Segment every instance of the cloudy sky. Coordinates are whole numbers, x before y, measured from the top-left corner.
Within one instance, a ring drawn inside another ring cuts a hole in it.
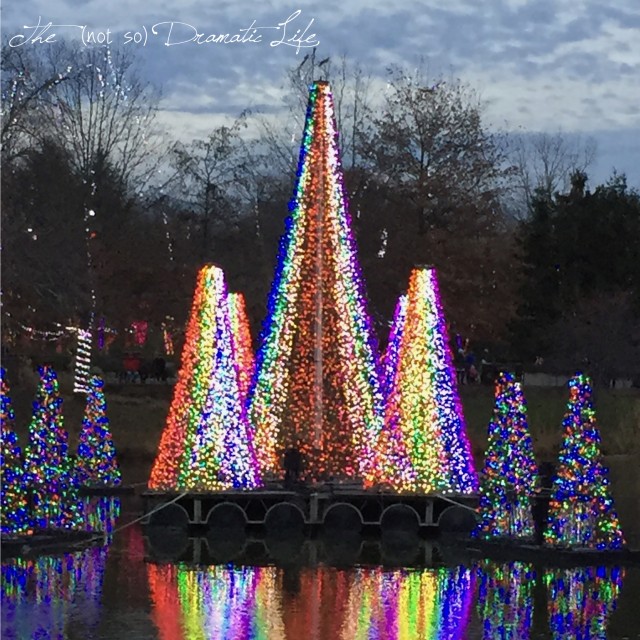
[[[377,0],[325,0],[321,2],[276,0],[146,0],[4,0],[2,8],[2,33],[5,38],[34,35],[34,29],[23,29],[41,22],[74,27],[51,27],[41,38],[56,34],[51,40],[88,38],[108,29],[111,42],[134,49],[145,77],[163,88],[162,119],[174,136],[187,140],[205,134],[209,128],[249,107],[274,114],[282,109],[283,81],[286,70],[302,61],[309,45],[317,43],[317,59],[346,55],[372,75],[383,89],[387,69],[392,63],[413,67],[425,58],[432,74],[454,76],[470,84],[486,102],[485,123],[499,130],[534,132],[541,131],[594,138],[598,155],[591,169],[592,183],[606,179],[614,168],[627,174],[630,184],[640,188],[640,2],[633,0],[423,0],[384,2]],[[197,44],[190,40],[196,34],[239,34],[245,42]],[[56,46],[17,38],[12,41],[27,46]],[[298,30],[302,37],[301,49],[291,40]]]

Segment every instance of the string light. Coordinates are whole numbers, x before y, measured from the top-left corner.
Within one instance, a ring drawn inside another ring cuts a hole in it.
[[[88,393],[89,389],[88,383],[90,375],[91,359],[92,335],[90,330],[77,329],[77,347],[75,365],[74,385],[73,388],[74,393]]]
[[[257,359],[257,375],[250,401],[250,416],[256,430],[256,448],[263,473],[279,474],[280,454],[288,446],[296,444],[305,458],[304,477],[309,480],[360,476],[367,484],[377,480],[372,444],[381,429],[382,398],[379,387],[371,326],[365,308],[365,301],[343,184],[332,96],[327,82],[316,82],[311,86],[298,168],[297,183],[280,249],[279,260],[268,306],[268,315]]]
[[[86,486],[118,486],[122,480],[116,457],[116,453],[109,427],[109,422],[106,412],[107,407],[103,389],[105,383],[97,376],[93,376],[89,381],[86,406],[80,434],[76,460],[76,467],[79,484]]]
[[[15,423],[15,415],[9,395],[9,388],[4,367],[0,369],[0,416],[1,432],[0,455],[1,485],[1,511],[0,530],[3,535],[22,534],[30,532],[31,526],[26,488],[25,475],[22,458],[22,453],[18,443],[18,438],[14,429]]]
[[[520,385],[510,373],[501,373],[496,381],[495,394],[495,405],[488,431],[488,443],[480,488],[480,502],[479,507],[480,521],[476,534],[484,538],[504,537],[533,538],[535,530],[531,506],[531,496],[538,485],[538,472],[528,425],[525,399]]]
[[[252,431],[248,425],[246,411],[241,400],[238,369],[231,331],[227,290],[223,272],[215,266],[205,266],[199,273],[182,356],[182,364],[174,390],[174,395],[149,481],[149,489],[184,489],[217,490],[228,488],[251,488],[261,483],[252,441]]]
[[[393,320],[390,331],[387,347],[380,362],[381,380],[382,391],[386,398],[393,384],[393,379],[398,359],[398,351],[400,344],[400,337],[406,318],[408,299],[406,293],[399,297],[396,307]]]
[[[570,396],[563,423],[564,437],[557,470],[552,487],[548,523],[544,536],[545,543],[553,546],[601,549],[618,549],[624,546],[625,542],[609,489],[608,470],[604,465],[600,445],[601,441],[591,398],[591,384],[588,376],[578,373],[568,383]]]
[[[148,328],[148,321],[133,321],[131,324],[131,329],[133,333],[134,337],[135,344],[138,346],[142,346],[146,343]]]
[[[398,490],[468,494],[477,491],[478,483],[461,407],[435,270],[431,268],[417,268],[412,271],[407,297],[406,316],[403,323],[399,317],[394,320],[397,330],[394,342],[387,347],[387,355],[397,354],[396,363],[387,362],[392,372],[387,375],[392,382],[388,390],[385,414],[385,438],[396,446],[403,442],[410,459],[413,472],[393,475],[393,469],[384,472]],[[402,315],[403,309],[400,304],[397,311]]]

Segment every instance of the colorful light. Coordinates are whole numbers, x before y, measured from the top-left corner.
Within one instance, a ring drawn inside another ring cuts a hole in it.
[[[604,465],[600,445],[601,441],[591,398],[591,385],[588,376],[578,373],[569,382],[570,397],[563,423],[564,437],[559,457],[559,461],[552,488],[547,528],[544,535],[545,543],[552,546],[603,549],[618,549],[624,546],[625,542],[609,489],[608,470]]]
[[[554,640],[608,640],[607,627],[609,615],[615,610],[624,578],[624,571],[617,567],[590,567],[570,569],[553,569],[546,572],[544,578],[547,589],[547,600],[550,626]]]
[[[133,321],[131,324],[131,328],[134,337],[134,341],[137,346],[143,346],[146,342],[148,330],[148,321]]]
[[[118,486],[122,480],[116,457],[115,449],[109,427],[109,422],[106,411],[107,407],[103,389],[105,383],[98,376],[94,376],[89,380],[86,406],[79,439],[76,461],[78,480],[81,485],[88,486]]]
[[[14,430],[15,416],[9,393],[9,388],[4,367],[0,369],[0,417],[1,433],[0,454],[1,486],[1,514],[0,529],[2,535],[21,534],[29,532],[31,526],[26,489],[25,475],[21,450],[18,444],[18,438]]]
[[[243,404],[246,404],[255,368],[255,361],[249,324],[244,297],[242,293],[229,293],[229,304],[231,327],[237,359],[240,387],[240,391]]]
[[[480,488],[480,502],[479,507],[480,521],[476,534],[484,538],[507,537],[522,538],[534,538],[535,530],[531,506],[531,497],[538,485],[538,471],[533,452],[533,446],[528,427],[526,403],[520,385],[510,373],[501,373],[496,381],[494,413],[489,424],[488,443]]]
[[[406,294],[402,294],[399,298],[397,303],[386,349],[380,363],[382,393],[386,397],[393,385],[393,379],[397,370],[398,352],[400,345],[400,339],[406,318],[408,298]]]
[[[479,615],[482,620],[483,640],[523,640],[530,638],[533,618],[533,597],[536,575],[531,565],[519,562],[502,565],[498,565],[484,560],[478,570],[479,577],[478,600],[477,606]]]
[[[250,419],[256,430],[256,448],[263,474],[280,474],[280,455],[289,445],[297,445],[305,458],[304,478],[312,480],[359,477],[368,483],[377,481],[372,443],[380,432],[382,401],[377,376],[375,351],[364,296],[343,183],[332,97],[328,83],[316,82],[311,87],[300,155],[297,182],[285,233],[281,242],[279,260],[269,302],[267,319],[257,360],[257,376],[250,403]]]
[[[394,322],[397,328],[394,343],[388,346],[387,355],[396,354],[396,363],[389,361],[386,365],[390,370],[388,377],[392,382],[388,391],[385,415],[385,431],[395,442],[402,441],[410,458],[413,474],[396,477],[395,484],[399,490],[469,494],[477,491],[478,483],[465,426],[441,303],[435,269],[431,268],[417,268],[412,271],[407,298],[406,317],[403,323],[397,318]],[[396,313],[402,314],[403,310],[400,304]]]
[[[34,524],[41,528],[51,527],[76,528],[81,522],[81,507],[77,491],[78,485],[72,462],[68,454],[68,434],[63,425],[62,404],[56,373],[49,366],[39,368],[41,378],[33,405],[33,415],[29,428],[29,444],[26,451],[25,470],[32,494],[32,501]]]
[[[252,435],[241,398],[237,361],[231,333],[227,290],[223,272],[215,266],[205,266],[199,274],[182,357],[182,364],[174,390],[174,395],[148,485],[153,489],[184,489],[217,490],[228,488],[253,488],[261,483],[253,446]]]

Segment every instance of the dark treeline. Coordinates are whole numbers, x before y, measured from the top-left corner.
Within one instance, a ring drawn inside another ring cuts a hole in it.
[[[393,68],[383,96],[362,70],[344,60],[316,65],[313,54],[288,74],[285,112],[279,124],[248,112],[191,143],[178,142],[157,126],[158,92],[139,78],[131,60],[119,52],[62,46],[34,50],[4,48],[2,67],[2,147],[3,335],[17,345],[26,326],[46,331],[58,323],[84,326],[100,317],[119,333],[137,320],[183,326],[189,310],[197,269],[209,261],[224,267],[231,289],[244,292],[255,336],[259,334],[295,177],[308,85],[315,78],[329,79],[333,88],[347,192],[372,315],[381,344],[385,342],[392,311],[414,264],[433,264],[438,268],[446,311],[452,329],[505,359],[534,363],[536,358],[567,367],[586,364],[600,377],[632,374],[639,369],[640,196],[617,174],[607,183],[588,190],[586,172],[594,151],[587,145],[573,144],[558,134],[513,138],[491,132],[482,121],[482,105],[472,90],[458,81],[437,79]]]

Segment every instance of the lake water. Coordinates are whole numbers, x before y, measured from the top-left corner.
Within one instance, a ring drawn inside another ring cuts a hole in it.
[[[2,638],[11,639],[224,640],[274,639],[299,640],[419,639],[448,640],[553,638],[567,640],[640,638],[640,567],[549,569],[518,563],[496,563],[472,557],[461,557],[428,541],[416,542],[416,548],[359,539],[333,541],[192,539],[156,530],[148,537],[138,524],[118,530],[109,545],[99,544],[73,553],[2,559]],[[121,527],[139,515],[139,505],[133,497],[125,501],[116,526]]]

